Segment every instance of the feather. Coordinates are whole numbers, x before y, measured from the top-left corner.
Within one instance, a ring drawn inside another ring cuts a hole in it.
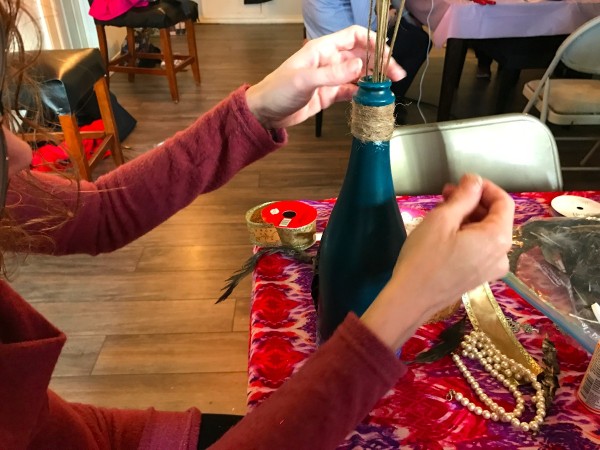
[[[549,409],[555,396],[556,390],[560,387],[558,376],[560,373],[560,369],[557,357],[557,352],[553,343],[547,337],[543,340],[542,346],[544,370],[537,376],[537,381],[541,383],[544,394],[546,409]]]
[[[252,273],[261,257],[265,255],[271,255],[276,253],[280,253],[284,255],[298,260],[305,263],[312,263],[313,257],[306,253],[306,252],[286,247],[272,247],[270,248],[262,248],[245,261],[242,267],[226,280],[226,285],[220,290],[224,291],[215,303],[219,303],[228,298],[241,281],[248,275]]]
[[[465,334],[466,315],[440,333],[440,342],[430,349],[422,352],[417,355],[413,361],[406,362],[407,364],[416,363],[429,363],[434,362],[455,351],[462,341]]]

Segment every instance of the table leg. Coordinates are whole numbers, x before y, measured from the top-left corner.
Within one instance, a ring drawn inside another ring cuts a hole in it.
[[[466,54],[468,40],[453,38],[447,40],[445,55],[442,79],[437,117],[437,121],[444,121],[450,119],[451,108],[455,89],[458,85],[463,67]]]
[[[507,106],[514,96],[514,89],[518,82],[521,70],[517,69],[500,68],[502,69],[498,71],[499,85],[494,114],[501,114],[507,112]]]
[[[468,52],[469,45],[468,41],[465,40],[461,48],[461,53],[459,56],[459,67],[457,71],[456,82],[455,86],[456,90],[459,87],[460,81],[466,58],[467,50]]]

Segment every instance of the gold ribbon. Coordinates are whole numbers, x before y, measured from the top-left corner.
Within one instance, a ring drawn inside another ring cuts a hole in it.
[[[536,375],[542,372],[541,368],[528,352],[521,345],[512,331],[503,313],[494,296],[488,283],[486,283],[463,295],[462,300],[470,320],[474,328],[485,332],[490,338],[492,342],[503,354],[526,367]]]
[[[313,245],[316,240],[315,236],[316,230],[316,220],[306,225],[297,228],[277,227],[270,223],[266,223],[262,218],[261,213],[262,209],[276,202],[268,202],[255,206],[246,212],[246,221],[250,236],[250,241],[255,245],[262,247],[289,247],[298,250],[304,250]]]

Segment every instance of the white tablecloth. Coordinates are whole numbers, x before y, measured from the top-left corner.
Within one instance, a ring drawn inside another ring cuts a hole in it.
[[[406,7],[417,19],[426,24],[430,10],[433,5],[429,19],[429,24],[433,34],[432,38],[435,46],[442,46],[448,38],[479,39],[493,38],[541,36],[569,34],[581,25],[600,14],[600,0],[496,0],[497,5],[479,5],[470,0],[406,0]]]

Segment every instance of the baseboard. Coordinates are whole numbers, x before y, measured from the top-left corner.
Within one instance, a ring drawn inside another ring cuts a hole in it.
[[[211,24],[215,24],[219,23],[224,24],[283,24],[287,23],[294,24],[303,23],[302,17],[284,17],[280,18],[266,17],[225,17],[213,18],[200,16],[198,20],[199,23]]]

